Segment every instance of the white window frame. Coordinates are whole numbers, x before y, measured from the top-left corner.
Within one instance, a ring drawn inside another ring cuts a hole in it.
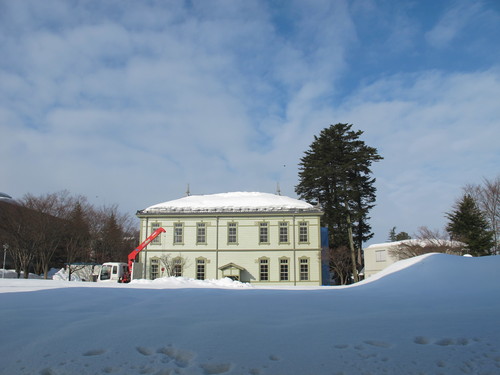
[[[281,221],[283,222],[279,222],[279,243],[282,244],[288,244],[289,242],[289,223],[285,221]]]
[[[387,254],[386,250],[376,250],[375,253],[376,262],[383,262],[387,261]]]
[[[151,234],[152,234],[158,229],[161,227],[161,223],[159,222],[155,222],[151,223]],[[151,245],[161,245],[161,235],[160,233],[151,243]]]
[[[207,243],[206,239],[207,235],[207,228],[206,223],[202,222],[200,222],[196,224],[196,241],[197,245],[203,245]]]
[[[309,258],[303,257],[299,259],[299,280],[302,281],[309,281],[310,277],[310,265]]]
[[[183,273],[183,258],[179,257],[175,257],[177,258],[174,258],[173,275],[175,277],[182,277]]]
[[[228,232],[227,243],[230,244],[238,244],[238,224],[235,222],[229,222],[227,228]],[[235,231],[234,232],[234,233],[231,232]]]
[[[259,281],[269,281],[270,279],[270,259],[265,257],[261,258],[259,258],[259,263],[258,261],[259,267]]]
[[[160,277],[160,260],[157,258],[151,258],[150,261],[150,279],[153,280]]]
[[[299,227],[299,241],[298,241],[300,244],[309,243],[309,225],[307,221],[301,221],[298,223]]]
[[[280,258],[279,261],[279,280],[282,281],[289,281],[290,279],[289,270],[290,272],[290,265],[289,258]]]
[[[177,244],[183,244],[184,242],[184,224],[182,223],[174,223],[173,226],[173,241],[174,245]]]
[[[199,280],[205,280],[206,278],[206,264],[207,262],[205,258],[197,258],[196,261],[196,279]]]
[[[267,222],[259,222],[259,244],[269,244],[269,223]]]

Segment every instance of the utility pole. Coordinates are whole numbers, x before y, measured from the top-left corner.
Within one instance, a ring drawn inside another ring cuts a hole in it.
[[[7,248],[8,250],[9,246],[8,244],[4,244],[3,247],[4,251],[3,264],[3,269],[2,278],[5,278],[5,273],[6,269],[5,271],[6,256]]]

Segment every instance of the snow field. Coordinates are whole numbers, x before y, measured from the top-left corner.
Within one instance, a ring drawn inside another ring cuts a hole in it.
[[[421,257],[398,264],[380,277],[349,287],[318,287],[307,289],[269,289],[237,286],[240,283],[220,285],[213,281],[207,288],[187,280],[141,281],[127,285],[29,280],[0,280],[0,319],[2,364],[0,374],[137,374],[180,375],[240,374],[259,375],[332,374],[336,375],[361,374],[500,374],[500,329],[498,323],[500,312],[500,257],[468,258],[440,254]]]

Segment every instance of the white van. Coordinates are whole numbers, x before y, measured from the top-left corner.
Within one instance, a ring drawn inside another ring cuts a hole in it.
[[[129,272],[128,269],[128,264],[119,262],[108,262],[103,264],[99,273],[97,281],[100,282],[121,282],[126,274],[127,276]]]

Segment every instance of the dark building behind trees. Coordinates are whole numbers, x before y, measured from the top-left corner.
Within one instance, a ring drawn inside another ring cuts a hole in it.
[[[50,268],[60,268],[67,264],[73,264],[77,262],[90,263],[102,263],[106,261],[126,261],[128,253],[135,248],[138,241],[138,234],[131,216],[118,213],[117,206],[96,208],[87,202],[84,196],[73,196],[66,191],[38,196],[28,194],[18,201],[10,199],[0,199],[0,242],[8,246],[6,268],[15,269],[19,277],[23,271],[25,279],[32,272],[47,277]]]

